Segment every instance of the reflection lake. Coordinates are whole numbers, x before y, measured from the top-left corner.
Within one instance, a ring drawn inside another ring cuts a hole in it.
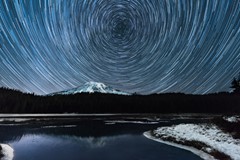
[[[95,116],[84,116],[80,115],[68,116],[56,116],[52,115],[44,116],[45,115],[35,116],[31,115],[17,116],[6,116],[1,116],[0,129],[0,143],[8,144],[14,149],[14,160],[69,160],[136,160],[157,160],[161,159],[168,160],[199,160],[201,158],[191,152],[154,141],[143,136],[143,133],[161,126],[183,123],[191,121],[198,122],[208,121],[209,117],[169,116],[149,116],[131,115],[125,116],[121,115]]]

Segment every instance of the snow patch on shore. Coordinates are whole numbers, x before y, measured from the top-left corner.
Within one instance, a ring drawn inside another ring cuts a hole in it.
[[[224,120],[229,122],[232,123],[236,123],[240,122],[240,116],[232,116],[228,117],[227,116],[223,117]]]
[[[114,120],[110,121],[105,121],[106,124],[113,124],[120,123],[124,124],[128,123],[137,124],[157,124],[160,122],[156,121],[150,121],[152,122],[148,121],[135,121],[121,120]]]
[[[14,153],[13,147],[12,149],[9,145],[5,144],[0,144],[2,148],[2,150],[0,152],[2,152],[3,156],[4,155],[1,159],[2,160],[12,160],[14,156],[14,155],[13,151]]]
[[[77,127],[77,125],[61,125],[59,126],[44,126],[40,128],[70,128]]]
[[[33,119],[25,118],[0,118],[0,122],[24,122],[32,120]]]
[[[214,149],[225,154],[230,156],[232,159],[236,160],[240,160],[240,141],[239,139],[235,139],[230,135],[226,133],[225,133],[215,125],[201,124],[200,125],[194,124],[179,124],[181,125],[177,125],[168,127],[161,127],[154,131],[153,130],[154,135],[153,136],[158,139],[162,139],[156,137],[161,137],[165,138],[172,137],[176,139],[176,144],[177,142],[192,141],[196,141],[201,142],[209,146],[208,150]]]

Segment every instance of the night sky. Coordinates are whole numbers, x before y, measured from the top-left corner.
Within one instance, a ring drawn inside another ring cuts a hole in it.
[[[180,92],[198,94],[202,94],[223,91],[228,91],[233,77],[237,76],[240,69],[240,0],[234,0],[0,0],[0,86],[18,89],[25,92],[33,92],[37,94],[45,94],[68,89],[80,86],[89,81],[101,82],[114,88],[129,92],[135,92],[143,94],[173,92]]]

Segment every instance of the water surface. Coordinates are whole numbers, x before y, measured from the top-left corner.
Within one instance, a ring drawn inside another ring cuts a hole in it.
[[[4,125],[0,125],[0,143],[7,143],[11,145],[14,150],[14,160],[72,160],[149,160],[158,160],[162,159],[167,160],[199,160],[201,158],[188,151],[167,145],[148,139],[143,136],[143,132],[156,128],[162,125],[167,125],[174,122],[168,121],[170,122],[163,121],[157,124],[135,124],[125,123],[121,124],[115,123],[106,123],[106,119],[100,118],[93,120],[93,118],[74,121],[72,120],[66,119],[60,123],[55,124],[55,119],[50,119],[46,122],[39,122],[39,120],[33,123],[19,123]]]

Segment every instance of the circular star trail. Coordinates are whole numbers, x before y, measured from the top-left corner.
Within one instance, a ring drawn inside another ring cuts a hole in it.
[[[238,74],[240,67],[240,0],[234,0],[117,0],[20,0],[0,0],[0,86],[13,88],[28,92],[34,92],[38,94],[45,94],[76,87],[90,81],[101,82],[120,90],[145,94],[169,92],[179,92],[200,94],[223,91],[228,91],[232,78]]]

